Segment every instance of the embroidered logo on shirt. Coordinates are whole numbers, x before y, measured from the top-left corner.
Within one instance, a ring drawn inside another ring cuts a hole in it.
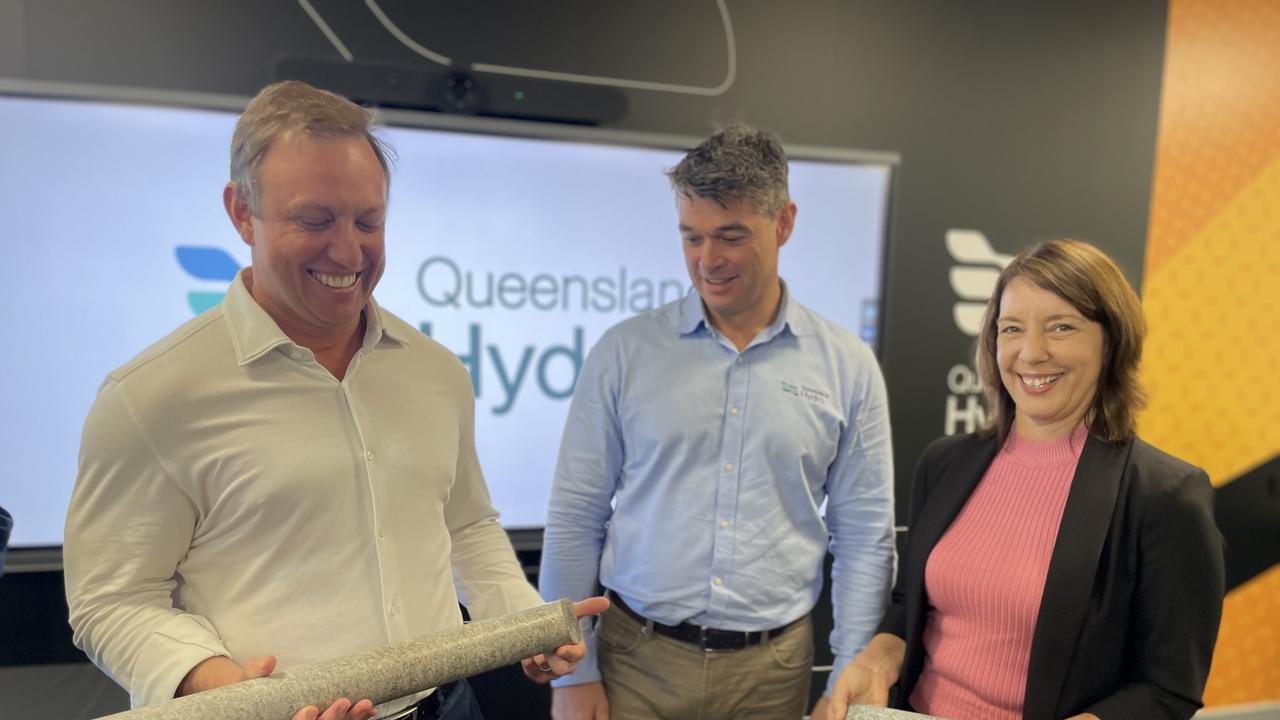
[[[785,381],[781,381],[781,387],[782,391],[813,403],[826,403],[829,399],[829,394],[825,392],[805,386],[799,386]]]

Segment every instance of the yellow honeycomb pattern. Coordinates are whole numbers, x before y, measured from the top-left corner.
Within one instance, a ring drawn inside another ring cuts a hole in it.
[[[1280,385],[1270,381],[1280,357],[1280,89],[1280,3],[1269,0],[1170,0],[1164,79],[1143,297],[1150,328],[1142,373],[1152,401],[1141,419],[1140,434],[1154,444],[1206,469],[1217,486],[1280,453]],[[1229,593],[1205,698],[1206,705],[1215,706],[1280,699],[1280,567],[1274,567]]]
[[[1149,409],[1141,418],[1142,435],[1155,444],[1206,469],[1217,486],[1271,458],[1280,448],[1280,390],[1271,379],[1280,363],[1280,145],[1273,163],[1252,183],[1243,188],[1227,206],[1144,282],[1144,306],[1150,330],[1144,353],[1143,378],[1151,397]]]
[[[1271,160],[1280,146],[1280,98],[1275,79],[1280,76],[1280,2],[1269,0],[1171,0],[1169,9],[1160,118],[1160,134],[1150,218],[1148,271],[1155,271],[1171,258]]]

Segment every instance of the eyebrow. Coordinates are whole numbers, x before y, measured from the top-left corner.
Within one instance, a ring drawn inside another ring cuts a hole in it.
[[[1070,313],[1059,313],[1046,317],[1044,322],[1050,322],[1067,319],[1077,320],[1083,322],[1088,322],[1083,316]],[[1005,315],[997,318],[996,322],[1012,321],[1021,322],[1019,317],[1012,315]]]
[[[298,215],[312,213],[319,213],[333,216],[338,214],[330,207],[321,203],[310,202],[306,202],[293,207],[287,208],[286,212],[292,215]],[[385,205],[382,207],[372,206],[358,210],[354,213],[356,217],[365,217],[371,214],[375,214],[385,215],[386,211]]]
[[[721,226],[715,229],[712,234],[721,234],[729,232],[750,232],[751,230],[747,225],[740,223],[733,223]],[[684,233],[697,232],[694,228],[683,223],[679,225],[680,231]]]

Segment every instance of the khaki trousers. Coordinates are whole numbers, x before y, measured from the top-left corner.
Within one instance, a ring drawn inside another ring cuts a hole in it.
[[[814,653],[811,621],[807,616],[772,638],[741,650],[725,652],[705,652],[695,645],[656,634],[618,608],[612,607],[600,617],[596,628],[598,663],[610,705],[610,720],[799,720],[807,711]]]

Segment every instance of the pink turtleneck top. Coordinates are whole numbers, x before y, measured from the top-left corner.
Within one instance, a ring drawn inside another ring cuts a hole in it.
[[[926,563],[925,583],[930,609],[923,637],[927,658],[909,703],[918,711],[955,720],[1017,720],[1021,719],[1031,645],[1049,565],[1070,486],[1088,432],[1082,425],[1072,435],[1047,442],[1031,441],[1012,432],[965,505],[933,549]]]

